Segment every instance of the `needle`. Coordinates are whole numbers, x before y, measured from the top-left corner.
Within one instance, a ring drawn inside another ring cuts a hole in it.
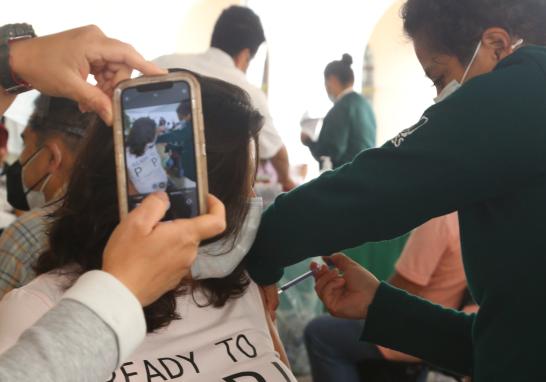
[[[278,292],[279,296],[281,294],[288,289],[294,286],[299,284],[309,278],[313,276],[313,271],[309,271],[305,273],[290,281],[279,288]],[[331,261],[330,259],[326,258],[324,258],[325,262],[326,262],[330,269],[334,268],[335,266]]]
[[[281,294],[286,290],[296,285],[313,276],[313,271],[309,271],[292,280],[287,283],[279,288],[278,293],[279,294]]]

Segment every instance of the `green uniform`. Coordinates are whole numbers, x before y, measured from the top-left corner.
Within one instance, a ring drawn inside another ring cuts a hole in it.
[[[439,307],[382,284],[370,309],[363,338],[419,357],[456,372],[471,374],[476,382],[546,381],[546,367],[543,361],[546,343],[546,157],[546,47],[523,47],[501,62],[493,72],[471,80],[446,100],[428,109],[420,121],[381,148],[364,151],[351,163],[321,177],[279,198],[264,214],[256,242],[247,259],[252,278],[263,284],[274,283],[282,275],[281,267],[318,254],[329,254],[364,242],[388,239],[404,233],[434,217],[459,210],[463,258],[470,289],[480,308],[479,314],[469,316]]]
[[[314,157],[319,161],[322,156],[329,156],[335,168],[351,161],[363,150],[375,147],[376,129],[376,123],[373,111],[367,101],[360,95],[355,92],[351,92],[339,99],[325,117],[318,141],[310,143],[309,147]]]

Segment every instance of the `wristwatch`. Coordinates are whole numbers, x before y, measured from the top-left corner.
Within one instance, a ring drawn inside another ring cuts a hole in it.
[[[28,24],[21,23],[19,24],[8,24],[0,27],[0,86],[7,92],[11,94],[18,94],[32,89],[32,86],[17,76],[12,70],[10,64],[10,42],[37,37],[32,26]]]

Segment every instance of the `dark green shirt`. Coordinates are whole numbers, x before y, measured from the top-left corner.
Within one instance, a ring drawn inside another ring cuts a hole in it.
[[[255,245],[247,258],[252,278],[263,284],[275,282],[282,273],[281,267],[318,254],[329,254],[364,242],[388,239],[408,231],[432,218],[458,210],[464,263],[470,289],[481,308],[477,316],[467,316],[429,304],[385,285],[381,287],[370,309],[363,338],[422,358],[454,371],[472,374],[476,382],[546,381],[546,367],[543,360],[546,342],[546,48],[531,46],[522,48],[501,62],[493,72],[471,80],[449,98],[427,110],[420,121],[381,148],[364,151],[354,161],[282,196],[265,212]]]
[[[324,119],[322,128],[317,142],[312,142],[309,146],[311,153],[319,163],[322,156],[328,156],[332,161],[334,169],[353,160],[357,154],[363,150],[375,147],[376,135],[376,123],[373,111],[368,103],[362,96],[355,92],[350,92],[337,101],[334,106],[328,113]]]

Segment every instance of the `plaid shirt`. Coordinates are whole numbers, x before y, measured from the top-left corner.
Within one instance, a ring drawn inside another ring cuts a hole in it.
[[[47,224],[49,219],[48,215],[55,211],[57,204],[42,208],[29,211],[21,216],[9,226],[5,230],[0,237],[0,299],[12,289],[20,287],[31,281],[35,276],[33,266],[40,254],[44,252],[48,247]]]

